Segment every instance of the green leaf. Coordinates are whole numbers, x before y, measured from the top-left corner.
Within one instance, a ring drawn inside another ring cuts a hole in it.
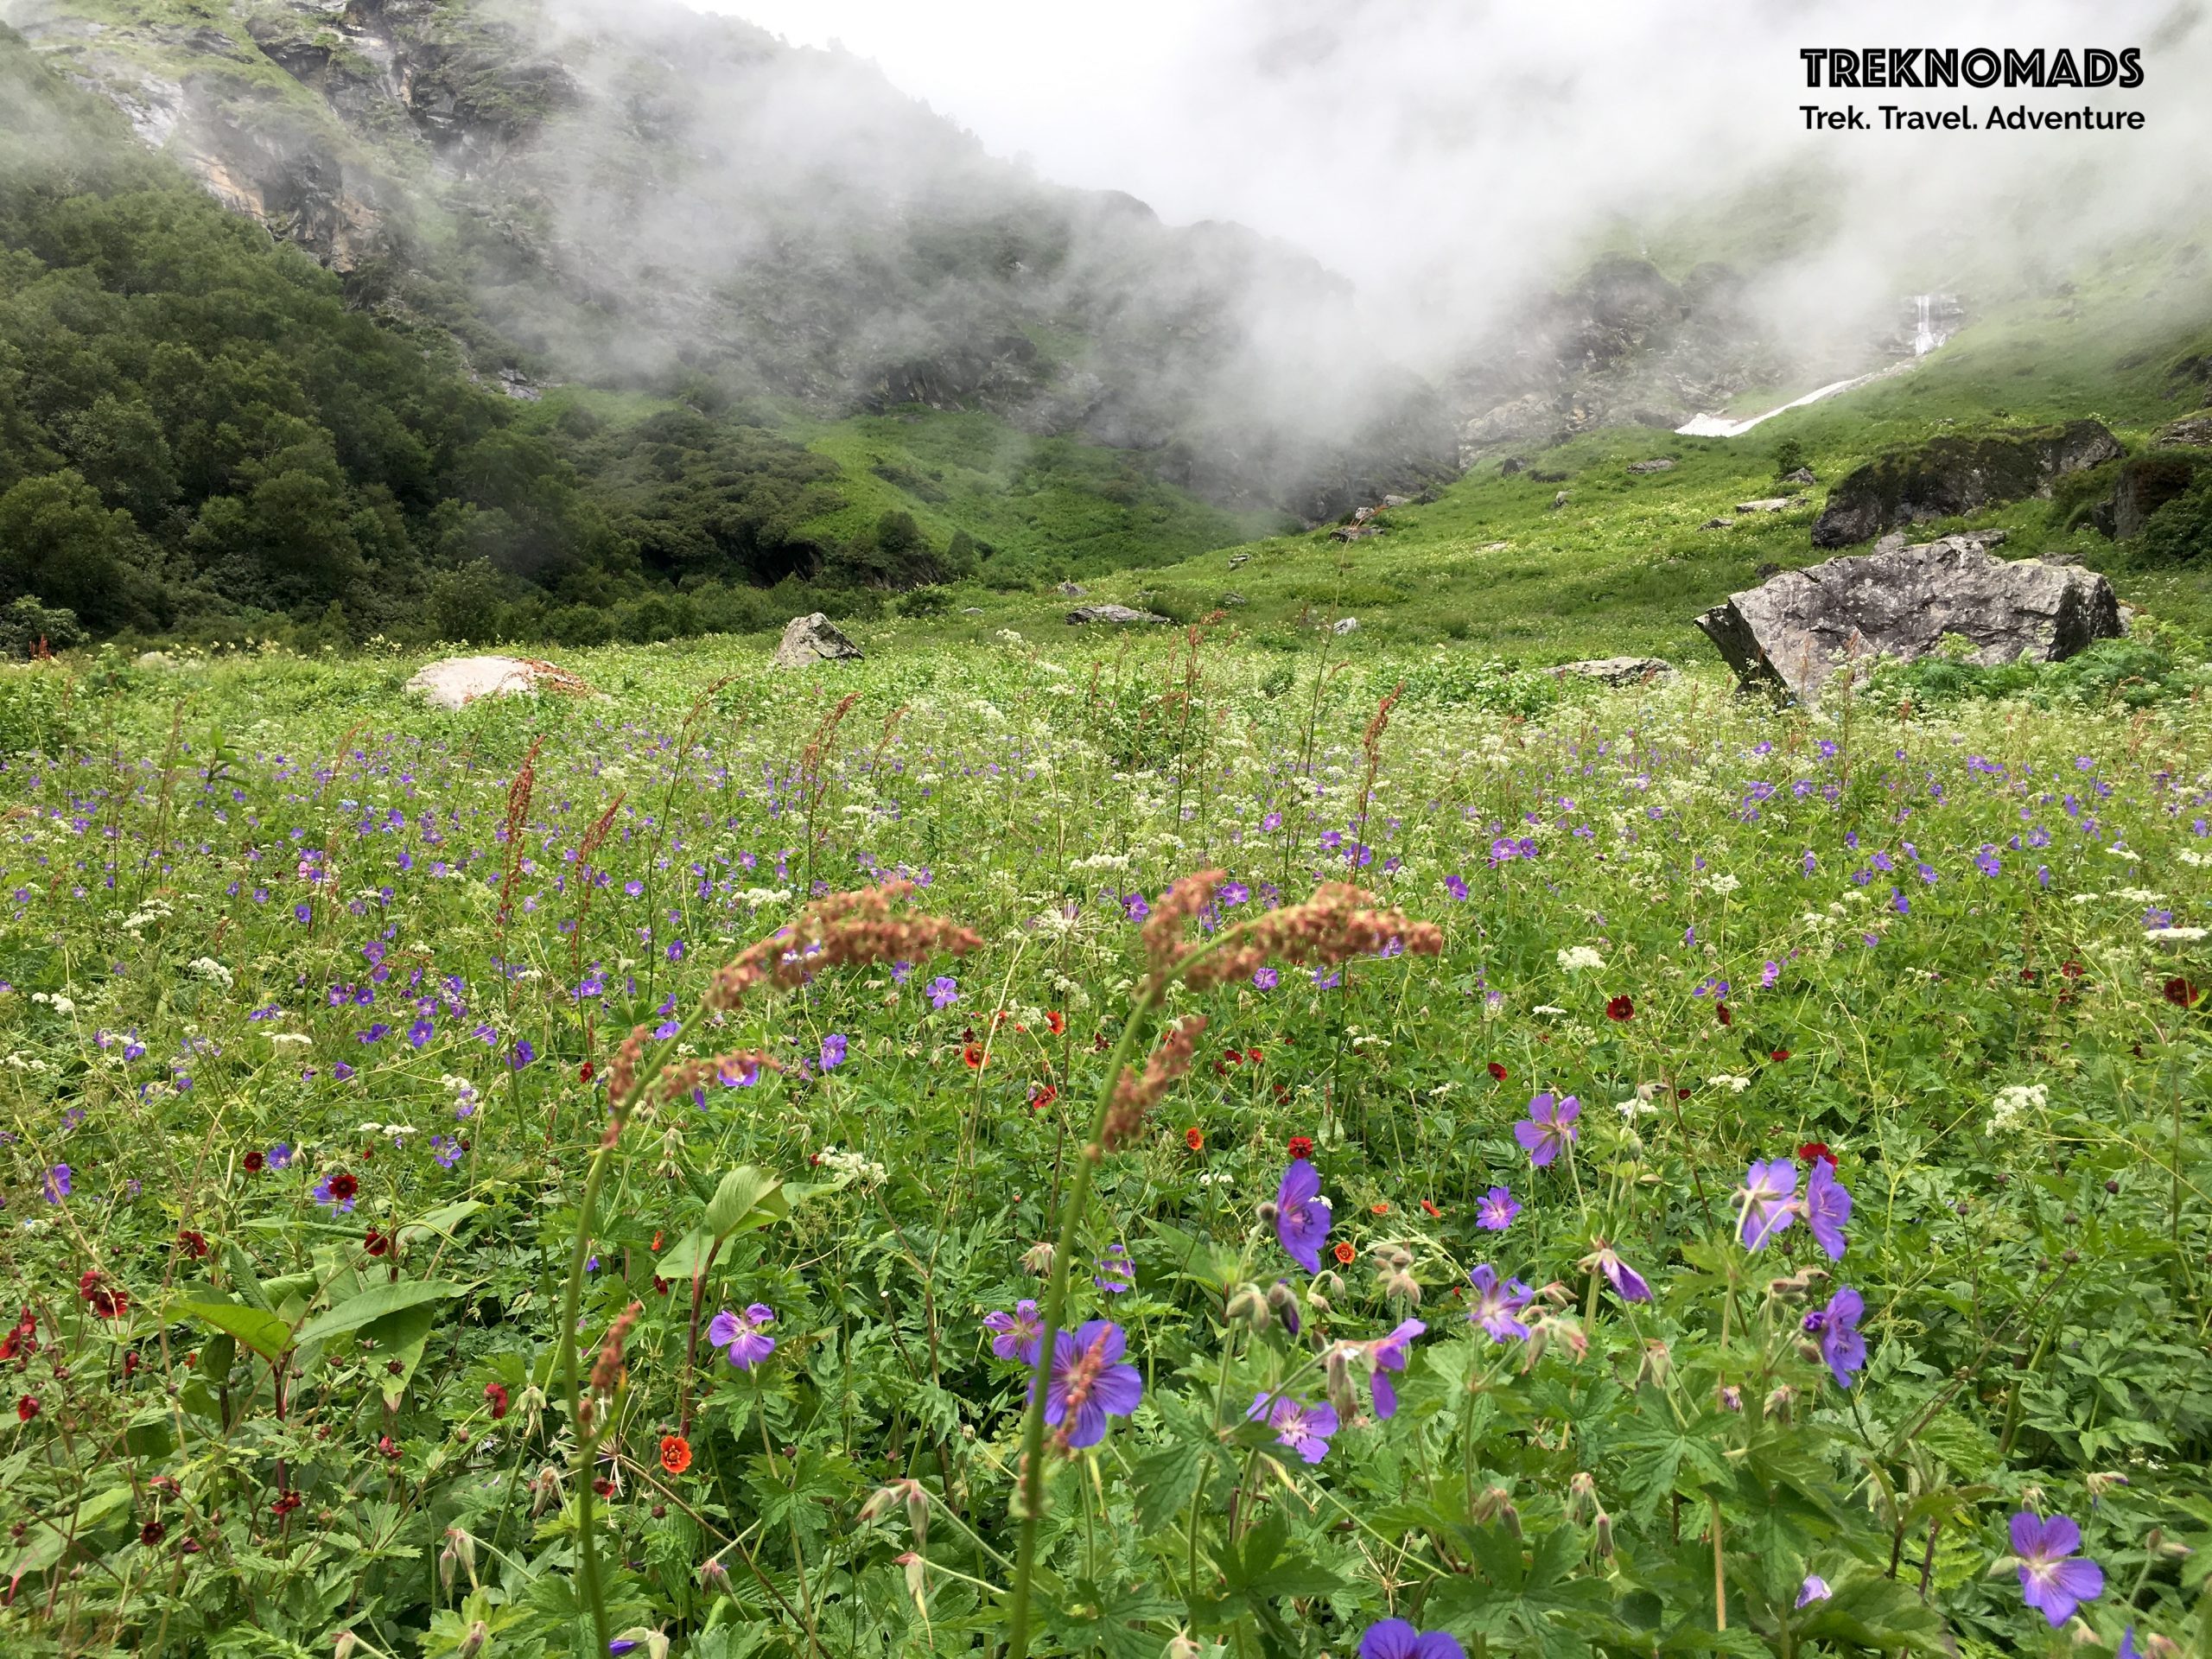
[[[86,1498],[71,1513],[33,1519],[20,1548],[3,1571],[10,1582],[60,1562],[73,1538],[79,1544],[105,1522],[130,1507],[133,1495],[131,1488],[125,1484],[109,1487]]]
[[[789,1214],[790,1205],[781,1193],[781,1179],[750,1166],[741,1166],[724,1174],[707,1205],[704,1225],[712,1238],[725,1238],[741,1230],[753,1230]]]
[[[390,1314],[427,1303],[446,1300],[462,1294],[463,1287],[450,1282],[401,1281],[378,1285],[343,1302],[308,1322],[296,1335],[301,1344],[327,1339],[332,1336],[356,1331]]]
[[[481,1201],[471,1199],[440,1206],[404,1225],[397,1235],[403,1245],[433,1237],[453,1239],[457,1233],[460,1224],[485,1207]]]
[[[435,1322],[436,1308],[430,1302],[422,1301],[386,1314],[359,1328],[359,1340],[372,1345],[377,1363],[375,1373],[387,1408],[396,1409],[421,1361],[426,1341]],[[389,1370],[390,1362],[397,1360],[402,1368],[396,1375]]]
[[[673,1284],[690,1281],[705,1267],[715,1241],[703,1230],[694,1230],[657,1258],[653,1270],[656,1275]]]
[[[188,1300],[174,1305],[173,1313],[196,1320],[233,1338],[271,1362],[277,1360],[293,1346],[296,1338],[291,1326],[271,1312],[239,1304],[207,1300]]]

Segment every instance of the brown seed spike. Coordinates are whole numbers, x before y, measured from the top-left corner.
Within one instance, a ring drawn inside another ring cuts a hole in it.
[[[1170,1029],[1154,1051],[1141,1075],[1125,1070],[1117,1083],[1101,1135],[1101,1144],[1109,1151],[1120,1149],[1136,1135],[1148,1113],[1175,1082],[1188,1072],[1194,1060],[1197,1039],[1208,1026],[1205,1015],[1192,1014]]]
[[[1166,976],[1186,949],[1181,937],[1185,925],[1205,909],[1217,887],[1227,878],[1225,870],[1216,868],[1189,874],[1175,881],[1160,898],[1143,926],[1142,936],[1152,972],[1157,976]]]

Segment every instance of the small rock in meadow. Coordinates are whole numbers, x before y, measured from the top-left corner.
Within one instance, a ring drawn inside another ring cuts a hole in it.
[[[1626,470],[1629,474],[1639,475],[1658,474],[1674,469],[1678,463],[1672,458],[1659,457],[1628,463]]]
[[[1553,510],[1557,510],[1564,506],[1569,500],[1569,493],[1563,489],[1556,493],[1550,505]]]
[[[1117,604],[1106,603],[1077,607],[1067,613],[1066,620],[1071,626],[1096,623],[1116,625],[1143,624],[1166,625],[1171,620],[1164,616]]]
[[[1795,505],[1795,498],[1764,498],[1737,504],[1734,510],[1738,514],[1768,513],[1781,512]]]
[[[1360,624],[1356,617],[1344,617],[1336,621],[1332,626],[1332,633],[1340,636],[1348,635],[1358,630]]]
[[[1637,685],[1673,677],[1675,671],[1668,660],[1650,657],[1621,656],[1580,660],[1556,665],[1550,671],[1554,677],[1586,679],[1613,686]]]
[[[818,612],[794,619],[786,626],[771,664],[777,668],[803,667],[817,661],[862,658],[861,650],[830,622],[824,613]]]

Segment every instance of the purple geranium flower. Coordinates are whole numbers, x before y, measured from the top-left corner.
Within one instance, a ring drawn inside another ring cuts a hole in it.
[[[48,1205],[57,1205],[72,1194],[73,1173],[71,1165],[57,1164],[48,1171],[43,1182],[43,1194]]]
[[[1135,1287],[1135,1268],[1124,1245],[1117,1242],[1109,1244],[1096,1262],[1093,1283],[1099,1290],[1108,1294],[1120,1294]]]
[[[755,1302],[737,1314],[723,1309],[709,1324],[708,1335],[712,1344],[726,1349],[730,1365],[742,1371],[748,1371],[770,1355],[777,1346],[775,1338],[765,1335],[765,1327],[774,1321],[776,1316],[768,1306]]]
[[[1808,1574],[1803,1580],[1794,1605],[1796,1608],[1801,1610],[1815,1602],[1830,1599],[1834,1592],[1825,1580],[1815,1574]]]
[[[986,1315],[982,1323],[993,1332],[992,1351],[1001,1359],[1018,1360],[1025,1365],[1033,1366],[1039,1351],[1042,1323],[1038,1303],[1033,1299],[1020,1300],[1013,1312],[995,1311]]]
[[[292,1162],[293,1153],[288,1143],[277,1142],[267,1148],[265,1154],[266,1166],[272,1171],[283,1171]]]
[[[1802,1328],[1817,1338],[1822,1357],[1828,1365],[1840,1387],[1849,1389],[1853,1375],[1864,1366],[1866,1354],[1865,1340],[1857,1325],[1864,1313],[1864,1300],[1857,1291],[1847,1286],[1837,1290],[1825,1308],[1806,1314]]]
[[[1501,1281],[1493,1266],[1486,1263],[1478,1265],[1468,1276],[1478,1294],[1468,1315],[1470,1321],[1480,1325],[1497,1343],[1514,1338],[1526,1338],[1529,1334],[1529,1326],[1517,1317],[1526,1309],[1534,1295],[1530,1287],[1517,1279]]]
[[[950,1006],[958,1000],[959,992],[956,979],[949,976],[941,976],[931,981],[925,988],[933,1008],[941,1010]]]
[[[1319,1250],[1332,1224],[1330,1205],[1319,1197],[1320,1177],[1308,1160],[1294,1159],[1282,1176],[1276,1198],[1276,1228],[1279,1240],[1285,1250],[1309,1273],[1320,1272]]]
[[[831,1033],[824,1037],[821,1045],[819,1056],[820,1066],[823,1071],[835,1069],[846,1060],[848,1051],[848,1038],[842,1033]]]
[[[1370,1626],[1359,1640],[1359,1659],[1465,1659],[1464,1649],[1455,1637],[1443,1630],[1419,1631],[1405,1619],[1393,1618],[1382,1620]]]
[[[1515,1125],[1516,1138],[1529,1155],[1534,1167],[1548,1166],[1580,1133],[1575,1122],[1580,1110],[1579,1097],[1571,1096],[1559,1101],[1548,1090],[1535,1096],[1529,1103],[1528,1119]]]
[[[1142,1377],[1134,1365],[1121,1362],[1127,1344],[1122,1326],[1107,1320],[1090,1320],[1071,1333],[1063,1329],[1056,1334],[1044,1414],[1045,1423],[1061,1428],[1061,1437],[1071,1448],[1087,1447],[1102,1440],[1109,1416],[1129,1416],[1142,1398]]]
[[[1786,1230],[1796,1217],[1797,1170],[1792,1160],[1784,1158],[1751,1163],[1740,1200],[1739,1240],[1748,1249],[1759,1249],[1776,1234]]]
[[[1853,1205],[1850,1193],[1834,1176],[1833,1167],[1826,1159],[1815,1159],[1802,1208],[1809,1230],[1831,1261],[1840,1261],[1846,1251],[1843,1227],[1850,1217]]]
[[[1329,1438],[1337,1432],[1340,1423],[1335,1409],[1325,1403],[1309,1404],[1282,1395],[1262,1393],[1258,1395],[1247,1414],[1250,1421],[1264,1421],[1275,1429],[1278,1443],[1294,1448],[1306,1464],[1318,1464],[1327,1452]]]
[[[1408,1319],[1382,1338],[1368,1344],[1367,1351],[1372,1363],[1370,1387],[1376,1416],[1387,1421],[1396,1410],[1396,1395],[1388,1375],[1405,1370],[1412,1341],[1428,1329],[1424,1322]]]
[[[1648,1282],[1624,1262],[1604,1239],[1592,1239],[1593,1251],[1579,1263],[1585,1270],[1600,1272],[1624,1301],[1630,1302],[1649,1302],[1653,1298]]]
[[[2010,1529],[2013,1552],[2019,1560],[2018,1576],[2026,1605],[2042,1612],[2053,1629],[2063,1624],[2081,1603],[2099,1599],[2104,1589],[2104,1574],[2097,1562],[2075,1556],[2082,1541],[2075,1522],[2061,1514],[2042,1519],[2024,1510],[2011,1517]]]
[[[1506,1186],[1492,1185],[1478,1205],[1478,1225],[1484,1230],[1500,1231],[1506,1230],[1522,1208]]]

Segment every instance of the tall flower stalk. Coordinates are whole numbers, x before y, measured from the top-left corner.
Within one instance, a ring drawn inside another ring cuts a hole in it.
[[[1148,965],[1124,1030],[1109,1057],[1087,1136],[1061,1205],[1023,1433],[1017,1498],[1019,1541],[1010,1592],[1007,1659],[1027,1659],[1038,1541],[1044,1513],[1045,1414],[1058,1336],[1064,1327],[1071,1268],[1096,1169],[1105,1155],[1134,1140],[1151,1109],[1189,1069],[1206,1018],[1191,1014],[1173,1027],[1151,1053],[1141,1073],[1131,1070],[1135,1052],[1175,982],[1199,991],[1246,978],[1269,960],[1328,966],[1396,944],[1408,953],[1440,955],[1443,938],[1437,926],[1376,907],[1371,895],[1346,884],[1325,884],[1306,902],[1259,914],[1194,945],[1183,938],[1185,925],[1206,910],[1226,873],[1216,868],[1179,880],[1156,903],[1143,928]]]

